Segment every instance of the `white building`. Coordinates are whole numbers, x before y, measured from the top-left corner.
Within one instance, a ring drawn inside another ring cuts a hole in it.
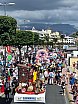
[[[59,38],[58,39],[60,38],[60,33],[58,32],[54,32],[50,29],[44,30],[43,28],[42,31],[40,31],[36,30],[33,26],[32,30],[27,30],[25,31],[30,31],[39,33],[39,35],[40,39],[44,39],[45,36],[48,36],[49,37],[49,41],[51,41],[55,38]]]
[[[60,36],[61,34],[60,33],[56,31],[57,32],[54,32],[50,29],[44,30],[43,28],[42,31],[40,31],[36,30],[33,26],[32,30],[27,30],[25,31],[30,31],[34,32],[39,33],[40,40],[41,38],[43,40],[45,36],[48,36],[49,38],[49,42],[53,41],[53,39],[57,38],[57,43],[61,43],[62,41],[61,37]],[[73,37],[65,36],[63,40],[63,44],[74,45],[75,45],[75,39]]]
[[[74,38],[69,36],[65,36],[63,40],[63,43],[68,44],[75,45],[75,39]]]

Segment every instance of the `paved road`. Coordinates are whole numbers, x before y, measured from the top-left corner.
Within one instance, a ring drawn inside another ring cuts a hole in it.
[[[56,85],[48,85],[47,87],[47,91],[46,96],[47,94],[46,99],[46,104],[67,104],[65,102],[65,98],[62,94],[62,90],[61,87],[60,87]]]
[[[46,95],[46,104],[67,104],[65,102],[65,98],[62,94],[62,92],[61,87],[60,87],[56,85],[47,85],[46,90],[47,88]],[[13,101],[13,97],[11,95],[10,101],[6,103],[4,97],[2,98],[0,98],[0,104],[42,104],[40,103],[14,103]]]

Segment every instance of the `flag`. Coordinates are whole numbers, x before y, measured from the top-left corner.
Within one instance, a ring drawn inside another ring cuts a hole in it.
[[[11,46],[7,46],[6,48],[6,52],[11,53]]]

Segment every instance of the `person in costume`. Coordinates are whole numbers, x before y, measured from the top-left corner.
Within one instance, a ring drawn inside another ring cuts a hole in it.
[[[33,75],[33,81],[34,83],[37,79],[37,72],[34,68]]]

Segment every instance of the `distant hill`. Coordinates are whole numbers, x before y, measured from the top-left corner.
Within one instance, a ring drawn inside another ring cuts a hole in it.
[[[73,26],[75,25],[65,24],[52,24],[38,23],[28,23],[24,24],[21,24],[20,27],[21,30],[26,30],[24,29],[28,30],[32,29],[34,26],[36,30],[48,29],[49,28],[54,31],[58,31],[62,33],[63,34],[69,35],[77,31],[77,29]]]

